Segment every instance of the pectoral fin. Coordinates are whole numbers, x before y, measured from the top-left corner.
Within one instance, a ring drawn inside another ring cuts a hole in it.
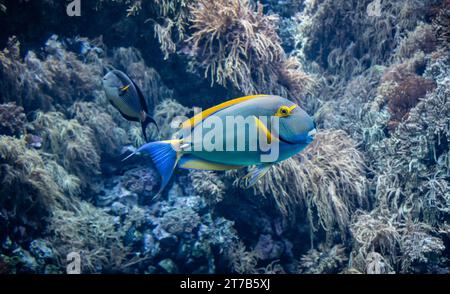
[[[243,187],[247,189],[251,187],[268,172],[272,166],[272,164],[262,164],[257,166],[256,167],[256,168],[240,179],[240,182]]]

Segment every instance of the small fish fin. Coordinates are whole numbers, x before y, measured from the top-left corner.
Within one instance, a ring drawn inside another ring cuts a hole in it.
[[[146,135],[146,130],[147,126],[151,123],[155,125],[157,129],[158,135],[159,133],[159,128],[156,122],[152,117],[147,114],[145,114],[145,120],[141,122],[142,132],[146,142],[148,142],[147,133]]]
[[[161,186],[158,192],[155,197],[159,195],[163,190],[168,183],[173,173],[173,171],[182,154],[177,151],[180,144],[182,140],[169,140],[167,141],[160,141],[148,143],[139,148],[135,153],[145,153],[149,154],[157,169],[161,177]]]
[[[229,165],[218,163],[217,163],[202,159],[192,155],[184,155],[180,160],[178,166],[181,168],[185,169],[204,170],[225,171],[225,170],[238,169],[242,167],[243,166],[235,165]]]
[[[251,187],[268,172],[272,166],[272,164],[263,164],[256,166],[256,168],[240,179],[242,186],[246,189]]]

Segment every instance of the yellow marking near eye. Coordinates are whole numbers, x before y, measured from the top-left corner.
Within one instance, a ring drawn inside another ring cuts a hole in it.
[[[129,89],[131,85],[127,85],[127,86],[122,87],[120,90],[124,92],[127,91],[129,90],[127,89]]]
[[[293,109],[297,107],[297,105],[295,104],[290,107],[284,105],[279,108],[275,114],[275,116],[280,117],[286,117],[290,115]]]

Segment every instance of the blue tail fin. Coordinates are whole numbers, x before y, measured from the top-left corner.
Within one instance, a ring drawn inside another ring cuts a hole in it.
[[[172,175],[178,160],[178,156],[172,145],[172,141],[159,141],[155,142],[148,143],[142,146],[131,155],[138,153],[145,153],[149,154],[157,169],[161,176],[161,186],[159,191],[157,195],[161,193],[169,181]]]

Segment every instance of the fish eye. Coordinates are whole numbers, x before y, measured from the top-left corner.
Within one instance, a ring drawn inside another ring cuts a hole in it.
[[[278,112],[274,115],[281,117],[286,117],[290,115],[291,109],[289,107],[285,106],[281,106],[277,111]]]

